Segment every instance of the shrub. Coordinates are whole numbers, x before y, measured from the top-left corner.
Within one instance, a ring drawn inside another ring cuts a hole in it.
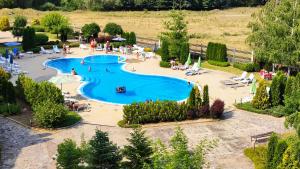
[[[11,74],[7,72],[1,67],[0,68],[0,78],[5,78],[3,79],[9,80],[11,78]]]
[[[63,143],[59,144],[57,148],[57,168],[60,169],[64,169],[79,168],[79,164],[81,161],[81,152],[79,148],[77,147],[76,142],[70,139],[66,139]]]
[[[208,60],[208,63],[212,65],[223,67],[227,67],[231,65],[230,64],[229,62],[223,62],[211,60]]]
[[[34,112],[33,117],[37,124],[42,127],[49,128],[53,128],[57,126],[61,123],[66,119],[66,115],[68,111],[64,106],[65,105],[55,103],[51,101],[47,100],[47,101],[40,102],[40,103],[34,106]]]
[[[68,38],[68,35],[72,33],[73,33],[73,29],[68,25],[63,24],[59,26],[58,29],[58,30],[60,34],[60,39],[62,42],[66,42]]]
[[[69,23],[67,18],[60,14],[55,12],[52,12],[47,14],[43,17],[42,17],[41,21],[41,25],[45,27],[46,31],[54,33],[58,33],[58,29],[60,25],[68,25]]]
[[[15,91],[13,86],[12,82],[8,81],[8,79],[2,78],[0,76],[0,104],[1,102],[8,103],[15,103],[16,101]]]
[[[208,85],[205,85],[203,89],[203,101],[202,105],[208,105],[209,107],[209,92]]]
[[[47,43],[49,39],[49,37],[47,35],[43,34],[36,34],[34,38],[34,41],[36,45],[42,45]]]
[[[107,23],[103,31],[103,32],[108,33],[108,34],[113,36],[117,35],[121,35],[123,34],[123,30],[121,26],[115,23]]]
[[[167,40],[162,40],[161,44],[162,42],[161,49],[161,55],[162,61],[169,61],[170,57],[169,59],[169,49],[168,48],[169,44]]]
[[[257,108],[258,109],[264,110],[268,108],[270,105],[269,101],[269,97],[266,89],[267,86],[265,82],[263,81],[261,81],[257,90],[256,94],[253,99],[252,102],[253,107]]]
[[[35,47],[31,49],[28,50],[31,51],[34,53],[39,53],[41,49],[39,48],[41,47]]]
[[[237,68],[241,70],[243,70],[249,72],[257,72],[261,69],[260,68],[259,64],[255,63],[243,63],[235,62],[233,65],[233,67]]]
[[[223,115],[224,111],[224,106],[225,106],[224,102],[218,99],[217,100],[216,99],[210,108],[211,117],[214,118],[219,118]]]
[[[272,164],[275,155],[275,151],[278,143],[278,136],[276,134],[272,134],[272,135],[269,140],[267,152],[267,163],[266,168],[269,169],[273,169],[273,164],[272,166],[273,162]]]
[[[295,84],[296,80],[296,78],[292,76],[289,76],[287,80],[284,93],[284,97],[286,98],[291,96],[294,91]]]
[[[272,168],[277,168],[278,165],[282,162],[282,158],[284,153],[288,146],[285,140],[280,140],[282,141],[279,141],[276,147],[275,152],[272,163]]]
[[[140,103],[134,103],[129,105],[125,105],[123,108],[123,118],[127,125],[128,124],[137,124],[154,123],[166,121],[181,121],[186,119],[187,117],[187,106],[184,104],[178,104],[177,102],[173,101],[156,101],[154,102],[150,101],[152,102]]]
[[[6,31],[10,30],[10,25],[9,20],[7,16],[4,16],[0,17],[0,31]]]
[[[55,5],[56,4],[54,4],[50,2],[47,2],[43,4],[40,8],[40,10],[47,11],[54,11],[58,9]]]
[[[160,61],[160,67],[168,68],[172,67],[171,66],[170,62],[164,61]]]
[[[9,116],[19,114],[21,112],[21,108],[20,105],[16,104],[12,104],[8,103],[9,104],[0,104],[0,114],[4,115],[5,116]]]
[[[85,24],[81,29],[82,32],[84,37],[88,39],[89,38],[92,36],[93,38],[97,38],[98,37],[98,33],[102,30],[100,30],[100,26],[99,25],[95,23],[90,23],[92,24]]]
[[[266,164],[266,160],[267,150],[265,146],[259,146],[255,148],[255,150],[252,148],[248,148],[244,150],[244,152],[245,156],[246,156],[254,163],[255,169],[265,169]]]
[[[286,85],[286,79],[285,75],[281,72],[278,72],[276,76],[273,78],[272,83],[270,89],[270,101],[272,105],[272,106],[276,106],[284,104],[283,103],[284,97],[284,93]]]
[[[194,109],[196,106],[196,94],[195,96],[196,90],[199,88],[196,86],[194,86],[191,91],[189,97],[187,101],[187,106],[188,104],[189,109]]]
[[[33,43],[35,39],[35,30],[33,28],[29,27],[28,27],[24,29],[23,33],[23,37],[22,46],[24,51],[28,51],[28,50],[33,48],[35,47],[35,43]]]
[[[35,25],[31,26],[35,31],[36,32],[45,32],[45,27],[44,27],[40,25]]]
[[[207,49],[206,54],[208,60],[212,60],[222,62],[227,62],[227,48],[225,44],[224,44],[209,42],[208,45]]]
[[[27,18],[23,16],[16,16],[15,19],[13,26],[14,27],[25,27],[27,24]]]
[[[136,34],[134,32],[130,32],[129,35],[128,43],[129,45],[133,45],[136,44]]]
[[[180,63],[184,64],[186,61],[188,57],[190,52],[189,49],[189,43],[182,43],[180,47],[180,55],[179,59]]]

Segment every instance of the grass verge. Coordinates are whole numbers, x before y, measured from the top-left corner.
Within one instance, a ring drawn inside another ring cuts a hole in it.
[[[56,128],[67,127],[75,124],[81,120],[81,116],[76,113],[77,112],[71,112],[70,110],[66,116],[66,120],[62,122],[59,126],[56,126]]]
[[[271,115],[271,111],[270,109],[262,110],[254,108],[250,102],[245,102],[247,103],[241,103],[235,104],[235,107],[239,109],[247,111],[256,113],[261,114],[266,114]]]
[[[244,151],[245,156],[246,156],[254,163],[255,169],[265,169],[266,164],[267,148],[264,146],[259,146],[255,148],[255,150],[252,148],[246,148]]]

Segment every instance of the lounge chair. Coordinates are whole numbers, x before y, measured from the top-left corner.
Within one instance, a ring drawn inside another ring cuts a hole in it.
[[[99,44],[95,50],[98,51],[103,51],[103,48],[101,43],[100,46]]]
[[[53,49],[54,53],[60,53],[61,52],[57,45],[53,45]]]
[[[186,75],[191,76],[189,75],[194,75],[199,74],[199,70],[200,70],[198,67],[197,63],[194,63],[194,64],[191,69],[188,69],[186,73]]]
[[[80,44],[79,48],[84,49],[88,49],[88,47],[86,45],[82,44]]]
[[[241,82],[245,84],[249,84],[253,81],[254,77],[254,75],[255,74],[251,73],[248,78],[245,79],[241,81]]]
[[[187,70],[189,67],[190,66],[186,63],[178,68],[180,69],[178,70]]]
[[[241,81],[245,79],[246,79],[247,75],[247,73],[245,70],[240,77],[234,77],[233,80],[237,81]]]
[[[221,83],[227,86],[236,85],[239,83],[234,81],[228,80],[223,80],[225,81],[221,81]]]
[[[44,49],[44,47],[40,47],[41,51],[39,52],[42,54],[52,54],[52,52]]]

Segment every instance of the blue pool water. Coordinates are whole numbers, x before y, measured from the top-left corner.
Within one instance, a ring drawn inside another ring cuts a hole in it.
[[[8,47],[19,46],[22,44],[18,42],[7,42],[3,44]]]
[[[192,86],[188,85],[187,81],[169,77],[135,74],[122,69],[123,63],[118,63],[118,56],[106,55],[97,56],[89,56],[84,59],[85,64],[81,64],[82,59],[72,58],[68,58],[53,60],[46,63],[49,67],[58,69],[63,73],[70,73],[72,68],[82,77],[82,81],[88,82],[80,89],[83,95],[89,98],[101,101],[119,104],[128,104],[136,102],[151,100],[171,100],[178,101],[186,99],[189,96]],[[126,86],[126,93],[116,93],[116,86]],[[91,66],[91,72],[88,71],[89,66]]]

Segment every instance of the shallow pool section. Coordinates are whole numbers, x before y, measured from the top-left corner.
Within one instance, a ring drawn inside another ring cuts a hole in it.
[[[134,102],[138,102],[150,100],[169,100],[180,101],[185,99],[189,96],[192,86],[188,85],[187,81],[175,78],[160,76],[144,75],[132,73],[122,69],[124,63],[119,63],[119,59],[118,56],[106,55],[98,55],[96,56],[89,56],[84,59],[84,64],[81,64],[82,59],[76,58],[68,58],[53,60],[46,63],[49,67],[57,69],[63,73],[70,73],[72,68],[82,77],[82,81],[87,82],[80,89],[82,94],[90,99],[117,104],[129,104]],[[122,86],[126,86],[126,93],[117,93],[116,88]],[[91,71],[89,73],[89,67],[91,67]]]

